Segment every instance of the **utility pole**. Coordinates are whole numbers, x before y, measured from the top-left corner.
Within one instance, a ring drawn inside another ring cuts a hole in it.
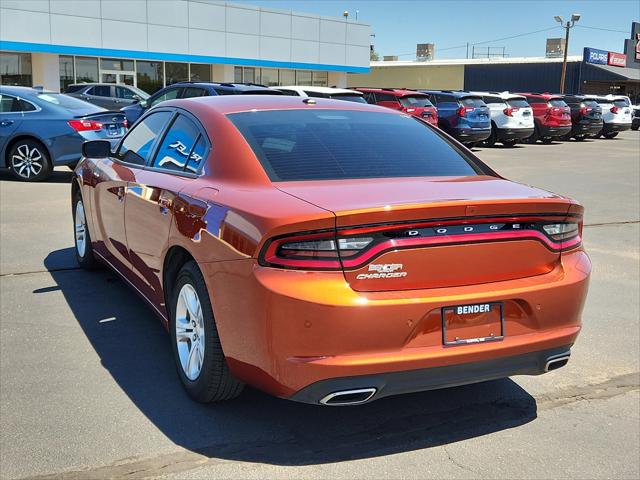
[[[567,21],[565,25],[563,18],[559,16],[555,16],[554,19],[561,24],[564,29],[565,27],[565,40],[563,60],[561,77],[560,84],[560,93],[564,94],[565,89],[566,71],[567,63],[567,59],[569,44],[569,33],[570,29],[574,26],[576,22],[580,20],[581,16],[580,14],[572,14],[570,21]]]

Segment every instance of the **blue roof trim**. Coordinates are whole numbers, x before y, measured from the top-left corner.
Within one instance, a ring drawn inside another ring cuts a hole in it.
[[[52,53],[70,55],[82,55],[104,57],[121,57],[145,60],[174,61],[200,63],[225,64],[264,67],[321,70],[356,73],[369,73],[369,67],[346,66],[338,65],[291,62],[282,62],[265,60],[225,57],[209,56],[128,50],[98,48],[34,43],[24,42],[0,41],[0,50],[23,51],[43,53]]]

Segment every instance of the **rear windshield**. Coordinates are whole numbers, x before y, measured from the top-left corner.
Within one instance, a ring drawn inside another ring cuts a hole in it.
[[[94,109],[98,111],[102,109],[92,104],[68,95],[55,93],[50,93],[41,93],[37,95],[37,99],[71,110],[80,110],[85,111],[88,109]]]
[[[617,99],[613,101],[613,103],[614,105],[620,108],[627,107],[630,105],[626,99]]]
[[[594,100],[586,99],[581,102],[584,106],[585,106],[594,108],[599,106],[599,104]]]
[[[433,105],[430,101],[427,96],[407,96],[399,98],[400,103],[405,107],[414,107],[418,108],[427,107],[433,107]]]
[[[431,128],[412,117],[381,112],[337,110],[277,110],[236,113],[227,115],[250,145],[272,181],[291,181],[436,176],[468,176],[478,174],[482,171]]]
[[[530,106],[526,100],[522,99],[509,99],[508,101],[507,99],[507,103],[510,107],[519,108],[529,108]]]
[[[551,99],[547,102],[553,107],[567,107],[567,104],[561,99]]]
[[[80,90],[86,87],[86,85],[71,85],[66,88],[65,93],[72,93]]]
[[[346,93],[344,94],[333,94],[328,98],[360,103],[367,103],[365,99],[364,99],[362,95],[357,95]]]
[[[464,107],[486,107],[486,105],[482,99],[483,98],[477,97],[464,97],[460,99],[460,101]]]

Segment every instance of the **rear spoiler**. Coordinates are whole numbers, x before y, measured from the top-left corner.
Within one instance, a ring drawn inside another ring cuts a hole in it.
[[[74,116],[74,118],[90,118],[98,116],[107,115],[118,115],[125,116],[124,112],[120,111],[116,111],[104,110],[105,111],[96,112],[88,114]]]

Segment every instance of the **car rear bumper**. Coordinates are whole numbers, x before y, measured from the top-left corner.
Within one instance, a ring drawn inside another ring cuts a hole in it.
[[[544,138],[547,137],[560,137],[566,135],[570,133],[572,129],[572,125],[562,126],[556,126],[540,125],[540,137]]]
[[[631,123],[604,123],[603,131],[604,133],[615,132],[620,132],[628,130],[631,128]]]
[[[587,291],[591,265],[587,255],[581,250],[563,254],[557,266],[548,273],[505,281],[455,287],[399,291],[357,292],[350,288],[342,272],[322,272],[287,270],[258,266],[254,259],[200,264],[211,295],[222,346],[231,371],[244,382],[280,397],[291,398],[310,385],[326,380],[471,364],[549,350],[573,344],[581,329],[581,314]],[[445,306],[485,303],[502,301],[505,309],[504,340],[453,346],[443,346],[441,309]],[[464,381],[475,381],[473,375]]]
[[[570,355],[570,345],[518,355],[462,364],[398,372],[392,372],[369,375],[335,378],[318,381],[304,388],[288,399],[305,403],[331,405],[352,405],[366,403],[385,397],[400,394],[439,389],[504,378],[516,375],[539,375],[566,365]],[[348,395],[340,395],[344,391]]]
[[[520,140],[528,138],[534,133],[534,126],[529,128],[501,128],[497,129],[497,136],[499,140]]]
[[[491,128],[483,129],[464,128],[462,129],[454,129],[452,133],[455,138],[462,143],[470,143],[482,141],[486,140],[491,134]]]
[[[598,133],[602,130],[603,126],[603,122],[601,121],[599,122],[585,122],[574,124],[571,132],[572,136],[581,135],[594,135]]]

